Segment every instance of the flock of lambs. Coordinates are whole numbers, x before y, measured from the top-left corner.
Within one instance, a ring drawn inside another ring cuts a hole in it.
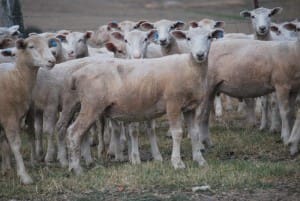
[[[89,166],[92,162],[90,133],[96,133],[98,140],[98,154],[100,158],[108,152],[114,156],[116,160],[124,160],[124,140],[128,139],[128,158],[134,164],[141,163],[138,146],[138,132],[142,123],[144,124],[151,144],[151,149],[154,160],[162,161],[155,134],[155,118],[166,114],[169,124],[169,129],[173,142],[171,161],[174,168],[184,168],[185,165],[181,158],[180,149],[184,123],[191,139],[193,160],[201,166],[206,163],[201,152],[212,145],[209,132],[209,116],[215,102],[215,114],[220,117],[222,109],[219,93],[226,94],[227,107],[230,107],[230,96],[242,100],[250,124],[255,124],[255,111],[256,101],[261,100],[261,129],[266,129],[269,124],[274,131],[281,128],[281,136],[284,144],[289,144],[291,154],[297,154],[300,137],[300,117],[295,117],[297,92],[300,86],[300,22],[295,21],[276,24],[271,22],[272,16],[281,12],[281,8],[277,7],[272,9],[258,8],[251,11],[242,11],[241,15],[251,20],[255,32],[251,35],[240,33],[224,33],[225,22],[205,19],[187,24],[180,21],[161,20],[154,23],[146,21],[134,22],[130,21],[114,22],[102,26],[94,32],[88,31],[84,33],[62,30],[52,33],[31,33],[27,39],[18,39],[18,26],[0,27],[0,46],[1,50],[0,63],[0,109],[2,172],[11,168],[11,151],[15,157],[17,172],[25,185],[34,182],[26,171],[20,150],[21,142],[20,134],[23,129],[28,133],[31,150],[31,162],[43,160],[47,163],[53,162],[56,156],[62,167],[67,166],[77,174],[83,172],[80,163],[81,156]],[[42,136],[47,136],[47,150],[43,151]],[[57,146],[55,138],[57,134]]]

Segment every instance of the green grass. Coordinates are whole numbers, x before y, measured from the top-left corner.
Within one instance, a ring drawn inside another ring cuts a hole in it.
[[[199,168],[191,159],[191,151],[190,140],[185,137],[182,143],[182,155],[187,168],[183,170],[174,170],[171,165],[170,160],[172,140],[165,137],[166,127],[158,130],[160,148],[165,162],[143,161],[141,165],[134,166],[128,163],[116,163],[109,160],[101,161],[97,160],[93,167],[87,169],[82,176],[76,177],[66,169],[61,169],[57,163],[47,167],[43,164],[33,167],[26,163],[28,169],[35,181],[34,185],[25,186],[21,185],[15,171],[11,171],[0,179],[0,200],[15,199],[75,200],[114,200],[193,200],[194,195],[191,191],[193,186],[210,185],[212,190],[208,194],[217,195],[222,192],[239,191],[246,189],[253,191],[257,189],[273,189],[279,184],[288,184],[287,188],[294,188],[299,189],[300,169],[300,158],[290,158],[287,147],[284,147],[280,140],[279,134],[271,134],[267,132],[259,132],[255,129],[245,129],[240,127],[242,121],[233,117],[226,122],[218,122],[213,124],[211,130],[214,146],[204,156],[207,160],[209,166]],[[141,156],[149,155],[150,148],[147,136],[141,136],[140,143]],[[29,151],[25,145],[25,161],[29,160]]]

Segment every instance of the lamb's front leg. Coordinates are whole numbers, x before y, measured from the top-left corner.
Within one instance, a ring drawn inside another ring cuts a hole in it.
[[[131,142],[131,152],[128,153],[130,159],[132,164],[140,164],[141,162],[139,151],[138,143],[139,129],[139,123],[135,122],[136,123],[130,123],[128,126],[129,134]]]
[[[151,150],[153,158],[157,161],[161,161],[163,160],[157,144],[157,141],[155,127],[155,120],[150,120],[152,121],[147,121],[145,122],[146,126],[147,134],[149,138],[151,146]]]
[[[275,86],[278,103],[281,117],[282,121],[281,137],[285,145],[286,144],[287,144],[290,136],[291,128],[291,120],[290,101],[290,90],[289,86],[283,85],[281,86]]]
[[[191,137],[192,150],[193,156],[193,160],[197,162],[199,165],[200,166],[204,165],[206,162],[204,158],[203,157],[201,152],[205,149],[204,146],[200,140],[200,134],[199,125],[196,123],[195,118],[195,111],[192,111],[184,113],[185,122],[187,123],[188,131]]]
[[[185,168],[185,164],[183,162],[181,158],[180,149],[183,132],[182,127],[181,108],[181,104],[175,101],[170,101],[168,102],[167,103],[167,115],[172,135],[173,144],[171,160],[172,164],[175,169],[180,169]]]
[[[288,143],[290,147],[290,153],[291,155],[295,155],[298,151],[298,145],[300,141],[300,109],[298,109],[297,116],[296,120],[293,127],[291,135],[288,141]]]

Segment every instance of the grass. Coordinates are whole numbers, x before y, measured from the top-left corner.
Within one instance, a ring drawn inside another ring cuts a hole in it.
[[[182,155],[187,168],[183,170],[174,170],[171,165],[170,160],[172,140],[164,136],[166,128],[158,129],[159,145],[165,162],[143,161],[141,165],[134,166],[128,163],[121,163],[113,162],[108,159],[104,161],[97,160],[91,168],[87,168],[82,176],[76,177],[66,169],[61,169],[57,163],[47,167],[43,164],[32,167],[26,166],[36,182],[34,185],[25,186],[21,185],[15,171],[11,171],[0,179],[0,200],[16,199],[21,200],[197,200],[201,197],[219,195],[223,192],[236,191],[240,192],[245,190],[253,192],[263,189],[273,189],[281,185],[299,195],[300,163],[299,158],[289,158],[288,150],[280,141],[279,134],[271,134],[267,132],[259,132],[255,129],[247,129],[240,127],[243,121],[231,115],[230,120],[219,122],[215,122],[211,128],[214,147],[204,154],[209,166],[199,168],[191,159],[191,151],[190,140],[185,137],[182,143]],[[142,135],[140,141],[140,147],[142,159],[150,155],[150,149],[147,137]],[[197,194],[191,192],[192,186],[211,185],[211,191],[204,193]],[[29,160],[29,152],[25,143],[25,161]]]

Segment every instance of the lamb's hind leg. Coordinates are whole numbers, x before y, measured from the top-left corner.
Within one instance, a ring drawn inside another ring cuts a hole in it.
[[[54,138],[54,134],[55,126],[57,122],[57,116],[58,112],[57,112],[56,108],[48,108],[44,111],[43,118],[43,133],[46,134],[48,143],[47,144],[47,150],[45,158],[45,162],[48,163],[53,162],[55,158],[55,151]]]
[[[157,141],[155,127],[155,120],[150,120],[152,121],[147,121],[145,122],[147,131],[147,135],[148,135],[150,141],[151,147],[152,157],[153,155],[154,160],[158,161],[162,161],[163,160],[157,144]]]
[[[288,143],[290,147],[290,154],[293,155],[294,155],[299,151],[298,146],[298,145],[300,141],[300,109],[298,109],[297,116],[296,120],[293,127],[291,135],[288,141]]]
[[[82,171],[82,169],[80,165],[80,159],[81,143],[84,136],[88,134],[88,130],[91,126],[96,120],[98,116],[98,114],[102,114],[103,109],[97,109],[97,106],[94,106],[90,104],[84,103],[86,104],[83,103],[79,114],[74,123],[68,128],[67,133],[67,139],[69,151],[69,171],[74,170],[75,174],[79,175]]]
[[[2,161],[1,166],[1,170],[2,174],[4,174],[9,170],[11,169],[11,151],[7,140],[4,135],[5,135],[3,130],[0,127],[0,135],[1,151],[1,157]]]
[[[197,162],[200,166],[204,165],[206,162],[201,153],[204,149],[204,147],[199,137],[200,137],[199,126],[196,122],[195,119],[195,111],[192,111],[184,113],[185,122],[186,122],[188,129],[189,134],[190,132],[191,138],[192,150],[193,156],[193,160]]]
[[[17,170],[17,174],[20,176],[22,184],[29,184],[33,183],[33,181],[27,172],[25,168],[23,158],[20,152],[21,142],[20,135],[20,129],[19,120],[14,118],[7,117],[9,122],[5,125],[3,125],[5,130],[5,133],[16,161]]]

